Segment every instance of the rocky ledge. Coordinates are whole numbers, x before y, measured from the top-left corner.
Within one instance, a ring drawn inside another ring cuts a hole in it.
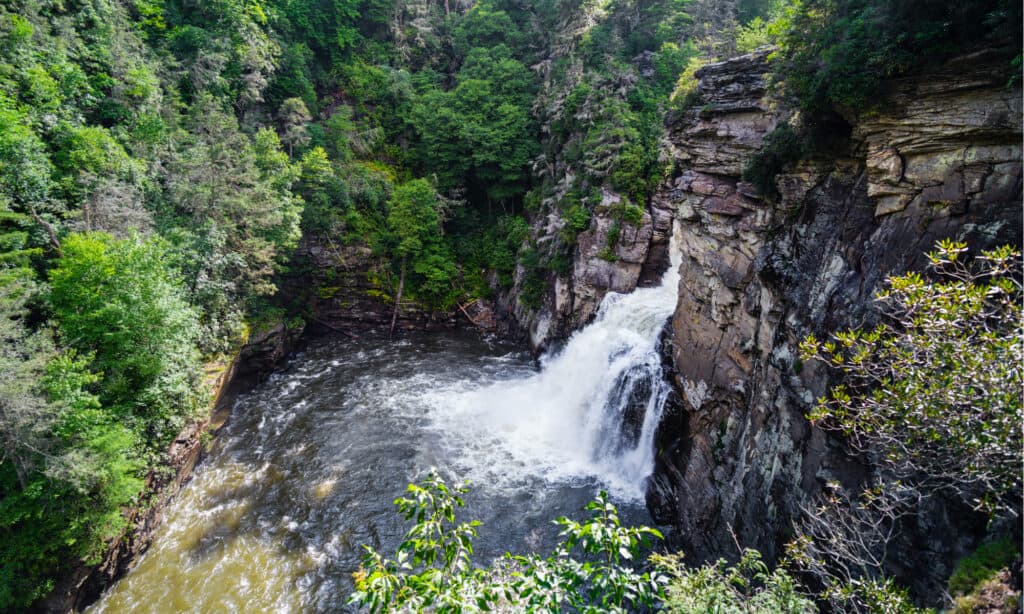
[[[871,469],[836,441],[808,423],[804,416],[829,383],[824,372],[797,360],[799,342],[810,332],[820,336],[877,321],[872,297],[888,276],[924,267],[923,255],[941,238],[956,237],[976,249],[1006,243],[1021,245],[1021,90],[997,77],[1005,54],[987,51],[956,59],[928,73],[891,83],[881,110],[850,121],[833,152],[801,163],[776,179],[781,198],[768,200],[741,179],[743,165],[759,148],[768,131],[791,116],[765,93],[766,53],[757,53],[704,67],[698,74],[702,104],[671,120],[670,135],[680,174],[664,185],[655,199],[661,209],[672,209],[681,223],[683,258],[678,306],[672,321],[674,378],[682,400],[677,411],[667,411],[658,436],[658,467],[649,487],[648,504],[658,521],[676,526],[681,547],[696,561],[735,553],[733,533],[743,546],[760,548],[771,560],[778,556],[796,518],[830,480],[855,490]],[[906,545],[892,561],[891,573],[924,594],[935,594],[953,561],[973,544],[981,529],[977,518],[936,507],[919,513],[905,532]]]

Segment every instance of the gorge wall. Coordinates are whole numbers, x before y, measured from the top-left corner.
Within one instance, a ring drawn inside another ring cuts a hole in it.
[[[348,332],[365,328],[385,328],[390,326],[394,305],[388,289],[394,285],[388,277],[393,275],[388,262],[374,253],[365,242],[345,243],[322,234],[307,234],[302,239],[294,255],[292,271],[282,279],[281,290],[291,303],[301,308],[302,316],[309,321],[313,328]],[[398,330],[409,329],[435,330],[471,324],[457,310],[444,313],[432,312],[417,305],[413,301],[404,300],[395,326]]]
[[[743,166],[774,126],[792,115],[772,101],[766,89],[767,53],[761,52],[704,67],[698,74],[701,106],[669,118],[670,139],[679,172],[654,198],[656,209],[673,211],[681,225],[683,257],[678,305],[672,323],[673,376],[682,402],[664,418],[658,438],[658,468],[648,488],[648,503],[657,521],[674,525],[684,551],[695,560],[736,553],[732,532],[744,547],[757,547],[770,558],[778,557],[794,520],[828,480],[854,488],[869,471],[839,443],[808,423],[804,416],[829,383],[826,372],[798,360],[798,343],[806,336],[871,324],[878,319],[871,299],[889,275],[925,267],[923,256],[941,238],[963,239],[974,249],[1006,243],[1021,245],[1021,90],[1006,85],[1002,53],[983,50],[912,78],[891,82],[880,110],[852,121],[843,144],[777,177],[778,200],[767,199],[741,179]],[[943,530],[952,521],[938,508],[918,515],[906,539],[916,541],[893,565],[893,573],[922,589],[948,574],[949,561],[971,544],[973,533]]]
[[[513,337],[519,332],[528,342],[532,350],[538,353],[552,344],[563,340],[590,321],[596,313],[607,292],[629,293],[639,286],[656,284],[668,263],[668,253],[674,215],[671,205],[660,201],[652,202],[646,209],[638,225],[623,224],[618,240],[611,249],[611,257],[602,257],[602,252],[609,243],[608,237],[615,223],[609,209],[622,200],[622,196],[605,188],[602,192],[602,204],[595,209],[589,228],[578,235],[572,253],[572,268],[565,273],[552,275],[538,308],[528,307],[521,299],[525,271],[521,267],[517,270],[516,283],[511,289],[498,295],[494,304],[494,310],[505,331]],[[566,221],[556,212],[534,220],[533,231],[541,242],[554,240]]]
[[[445,315],[403,306],[399,328],[473,326],[526,340],[538,353],[590,322],[607,292],[627,292],[656,281],[665,267],[673,220],[678,220],[683,254],[679,299],[666,352],[679,399],[667,408],[657,439],[657,468],[648,489],[648,504],[657,523],[674,525],[678,543],[693,561],[735,553],[735,538],[776,560],[796,519],[830,481],[855,490],[872,471],[838,440],[809,424],[805,416],[830,383],[828,372],[798,359],[798,343],[812,332],[822,338],[834,331],[873,324],[879,318],[872,299],[889,275],[925,268],[925,254],[942,238],[964,239],[974,250],[1005,243],[1021,245],[1021,91],[1006,84],[1004,50],[982,50],[911,77],[890,81],[879,110],[837,122],[829,150],[815,154],[777,177],[778,198],[767,198],[742,179],[743,168],[777,124],[798,119],[768,94],[766,51],[706,66],[698,72],[700,103],[667,119],[669,153],[677,170],[649,202],[638,225],[626,225],[608,255],[614,207],[623,197],[604,187],[587,229],[575,236],[568,270],[549,273],[538,306],[522,301],[527,271],[520,265],[512,287]],[[335,245],[329,238],[305,237],[298,253],[311,267],[285,284],[285,293],[302,298],[316,322],[336,330],[389,324],[391,300],[380,292],[387,267],[364,245]],[[916,515],[890,573],[921,591],[934,590],[948,573],[951,562],[972,547],[982,528],[970,514],[952,514],[939,504]],[[553,204],[531,219],[531,239],[539,248],[555,243],[567,222]],[[557,170],[570,185],[571,168]],[[914,573],[926,561],[931,574]]]

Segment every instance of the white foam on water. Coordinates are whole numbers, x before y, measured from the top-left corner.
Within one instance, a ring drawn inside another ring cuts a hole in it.
[[[593,322],[573,335],[560,352],[542,359],[540,372],[480,386],[467,381],[439,385],[425,393],[431,425],[460,466],[459,471],[477,487],[509,488],[529,477],[558,482],[597,479],[618,498],[642,499],[644,481],[654,469],[653,439],[669,387],[663,376],[657,344],[661,330],[675,308],[678,294],[680,253],[675,236],[670,249],[671,263],[657,287],[640,288],[629,294],[609,293],[604,299]]]

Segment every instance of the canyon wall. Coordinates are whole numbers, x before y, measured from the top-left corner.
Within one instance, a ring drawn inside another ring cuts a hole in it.
[[[839,144],[777,177],[778,199],[765,198],[741,179],[743,167],[776,124],[792,116],[773,101],[766,90],[767,53],[756,53],[705,67],[698,73],[701,104],[669,119],[670,137],[679,173],[655,195],[656,208],[673,211],[681,226],[683,257],[678,307],[672,320],[671,359],[681,403],[667,411],[658,436],[658,468],[648,488],[648,503],[658,522],[675,525],[682,549],[697,560],[736,553],[734,539],[776,559],[796,517],[829,480],[855,489],[870,469],[803,417],[829,384],[824,370],[798,360],[798,344],[809,332],[825,338],[829,332],[876,323],[873,295],[890,275],[925,267],[924,255],[939,239],[954,237],[976,249],[1006,243],[1021,245],[1021,90],[1006,85],[1003,53],[988,51],[961,57],[923,75],[890,83],[880,108],[837,131]],[[923,591],[950,571],[947,564],[975,538],[970,527],[950,532],[949,510],[936,509],[920,513],[906,538],[915,541],[891,569]]]
[[[671,205],[660,201],[651,203],[646,209],[639,224],[622,223],[618,241],[604,253],[609,243],[608,236],[616,222],[611,213],[611,208],[622,200],[622,196],[605,188],[602,192],[602,202],[595,209],[588,229],[578,235],[572,250],[572,268],[563,274],[550,274],[539,307],[528,307],[521,299],[526,272],[521,265],[517,268],[514,287],[499,294],[493,305],[496,316],[508,337],[524,337],[535,354],[566,338],[591,320],[608,292],[629,293],[639,286],[656,284],[668,263],[668,250],[672,231],[673,211]],[[566,221],[555,210],[548,215],[534,219],[532,231],[541,246],[555,240]]]
[[[325,235],[309,234],[303,237],[293,257],[290,272],[280,281],[281,293],[286,302],[298,308],[313,329],[349,332],[366,328],[387,328],[390,324],[394,309],[393,299],[384,289],[397,284],[388,262],[373,254],[371,248],[363,242],[345,243]],[[443,313],[433,312],[419,307],[412,301],[404,300],[396,326],[398,330],[409,329],[436,330],[472,324],[458,311]]]

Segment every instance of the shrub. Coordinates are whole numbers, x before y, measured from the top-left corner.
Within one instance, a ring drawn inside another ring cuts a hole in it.
[[[992,578],[1002,569],[1010,566],[1020,553],[1018,545],[1011,539],[1005,537],[985,543],[978,547],[975,552],[959,561],[948,581],[949,591],[953,594],[967,594],[971,592],[979,585]]]
[[[743,178],[752,184],[764,195],[770,198],[777,198],[779,194],[775,184],[775,178],[787,166],[801,159],[806,153],[808,148],[804,137],[788,123],[781,123],[770,133],[766,136],[761,147],[748,161],[743,171]]]
[[[562,234],[562,239],[569,244],[574,243],[578,234],[585,231],[589,228],[591,219],[590,211],[583,205],[577,202],[571,206],[565,215],[565,224]]]
[[[810,336],[801,346],[802,358],[821,360],[844,374],[844,383],[833,388],[808,418],[846,435],[852,445],[886,468],[895,477],[930,492],[941,488],[986,511],[1020,510],[1021,472],[1022,373],[1019,366],[1024,359],[1019,252],[1007,247],[981,253],[972,263],[964,262],[965,244],[944,240],[928,258],[938,278],[932,281],[915,272],[889,279],[889,288],[878,296],[890,320],[870,331],[855,330],[836,334],[834,340],[822,343]]]
[[[522,281],[519,296],[519,302],[531,309],[536,309],[540,307],[546,286],[546,278],[542,271],[533,269],[527,272]]]
[[[756,550],[746,549],[737,565],[729,566],[724,559],[695,569],[684,567],[681,555],[657,555],[652,558],[660,570],[670,578],[666,585],[663,606],[664,611],[683,614],[702,612],[714,612],[722,614],[798,614],[817,612],[814,602],[808,597],[797,581],[781,568],[771,571]]]
[[[644,209],[627,201],[616,204],[612,208],[612,213],[616,220],[634,226],[639,226],[643,219]]]
[[[586,507],[591,517],[582,523],[563,518],[557,519],[563,540],[549,557],[507,555],[488,567],[473,567],[472,554],[479,521],[457,522],[456,511],[464,505],[462,496],[469,491],[464,487],[451,487],[433,470],[421,485],[409,484],[407,495],[394,501],[406,521],[416,521],[391,559],[367,546],[364,566],[354,574],[356,589],[349,601],[373,612],[416,611],[453,612],[506,611],[554,612],[558,611],[617,612],[654,606],[664,580],[658,572],[638,572],[628,566],[651,537],[662,538],[656,530],[646,527],[622,527],[616,509],[603,491]],[[586,562],[577,559],[570,553],[581,550]]]
[[[673,108],[680,109],[684,109],[693,106],[699,102],[698,81],[695,73],[710,61],[702,56],[693,56],[689,60],[678,78],[675,88],[670,97]]]
[[[750,53],[761,47],[771,44],[769,28],[769,24],[760,17],[756,17],[747,24],[738,28],[736,38],[736,48],[739,53]]]

